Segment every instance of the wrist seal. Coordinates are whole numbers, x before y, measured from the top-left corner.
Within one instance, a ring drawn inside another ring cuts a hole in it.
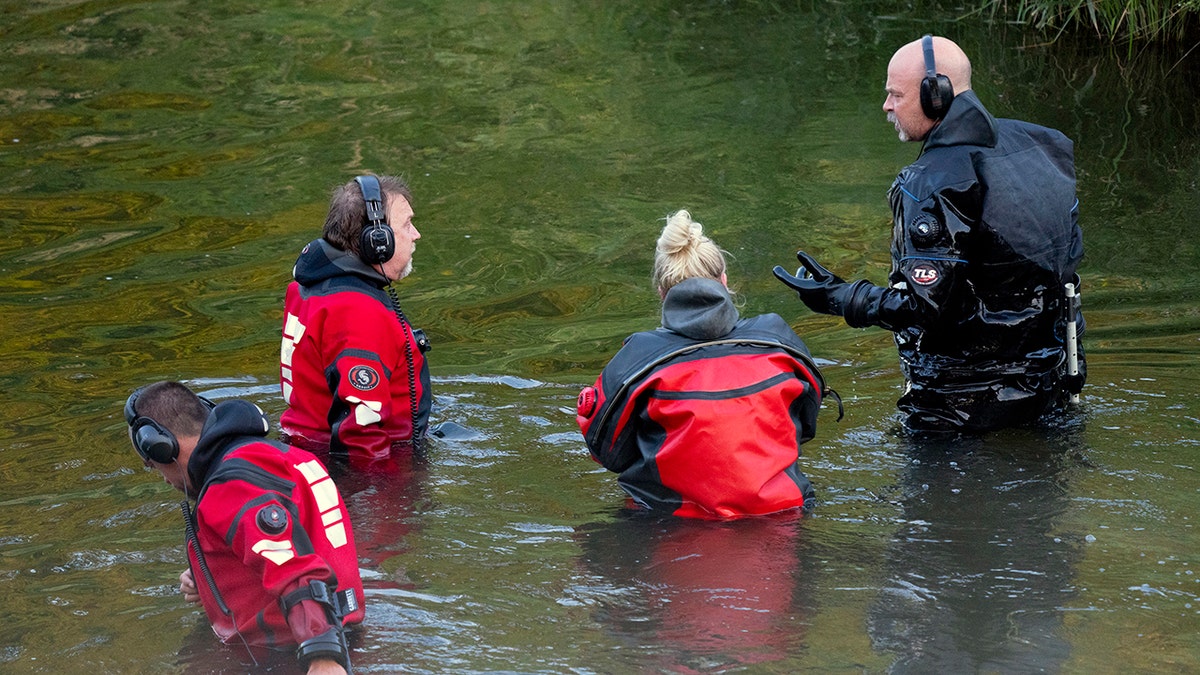
[[[336,628],[331,628],[323,633],[304,641],[297,647],[296,656],[301,665],[307,668],[310,662],[318,658],[327,658],[336,661],[349,670],[349,655],[340,631]]]
[[[847,324],[852,327],[859,328],[875,325],[878,321],[878,303],[873,301],[878,294],[878,287],[865,280],[860,280],[853,283],[847,293],[847,299],[842,310],[842,314]]]

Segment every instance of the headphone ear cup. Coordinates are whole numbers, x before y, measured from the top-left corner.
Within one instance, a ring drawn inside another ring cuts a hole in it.
[[[394,234],[391,228],[385,223],[376,222],[362,230],[360,241],[360,257],[369,265],[377,265],[385,263],[392,258],[395,248]]]
[[[953,86],[947,76],[938,74],[932,77],[925,77],[920,83],[920,99],[923,112],[929,119],[938,120],[944,118],[954,98]]]
[[[179,445],[173,434],[151,419],[142,417],[133,433],[133,441],[140,455],[145,458],[160,464],[170,464],[179,456]]]
[[[939,120],[945,117],[954,98],[954,91],[953,86],[948,77],[937,72],[932,35],[927,34],[922,37],[921,41],[925,67],[925,77],[921,80],[919,89],[920,101],[924,115],[931,120]]]
[[[388,224],[384,204],[383,192],[378,178],[373,175],[364,175],[355,178],[363,197],[366,223],[361,231],[359,243],[359,256],[365,263],[372,266],[383,264],[392,258],[395,248],[394,233]]]

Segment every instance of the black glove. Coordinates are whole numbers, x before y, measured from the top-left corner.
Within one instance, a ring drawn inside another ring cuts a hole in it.
[[[773,273],[782,282],[797,291],[802,302],[815,312],[840,316],[844,316],[854,297],[856,291],[870,282],[862,281],[848,283],[825,268],[803,251],[797,251],[796,255],[801,264],[795,275],[790,274],[779,265],[774,268]]]

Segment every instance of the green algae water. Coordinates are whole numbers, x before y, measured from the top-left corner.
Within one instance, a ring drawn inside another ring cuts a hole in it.
[[[398,286],[406,314],[431,335],[436,419],[464,427],[399,476],[338,478],[354,520],[368,597],[367,621],[353,648],[356,671],[443,673],[1200,671],[1200,475],[1200,320],[1196,223],[1200,223],[1200,69],[1196,56],[1145,50],[1132,57],[1067,37],[1049,45],[1021,28],[898,3],[631,2],[219,3],[43,0],[0,5],[0,544],[0,671],[16,673],[186,673],[293,672],[288,660],[254,665],[243,651],[216,643],[201,613],[176,593],[184,559],[177,493],[138,465],[120,411],[130,389],[162,378],[181,379],[213,398],[248,397],[276,418],[283,408],[277,385],[282,295],[298,250],[319,232],[331,187],[362,171],[403,174],[413,186],[419,241],[414,274]],[[897,141],[881,110],[885,65],[896,47],[929,31],[952,36],[974,60],[974,86],[991,112],[1060,128],[1075,141],[1086,255],[1082,269],[1089,379],[1080,407],[1048,429],[1007,431],[950,443],[918,442],[898,432],[899,371],[890,335],[810,313],[769,274],[803,247],[841,276],[883,282],[889,265],[886,187],[919,148]],[[654,242],[667,213],[687,207],[732,257],[730,275],[747,315],[775,311],[792,322],[847,405],[843,421],[828,404],[801,461],[821,500],[810,517],[715,523],[629,520],[615,478],[590,460],[574,422],[574,401],[630,333],[657,326],[658,299],[648,283]]]

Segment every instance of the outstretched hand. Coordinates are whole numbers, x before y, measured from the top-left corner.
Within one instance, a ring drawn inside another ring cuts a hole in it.
[[[842,279],[828,270],[803,251],[797,251],[796,255],[801,264],[794,275],[789,273],[782,266],[776,266],[773,270],[774,275],[783,283],[797,291],[801,301],[813,311],[826,314],[842,315],[850,286]]]

